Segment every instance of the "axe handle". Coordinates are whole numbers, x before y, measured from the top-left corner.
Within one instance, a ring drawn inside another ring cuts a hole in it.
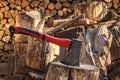
[[[34,31],[36,30],[31,30],[31,29],[18,26],[11,26],[10,25],[9,30],[12,35],[15,34],[23,34],[32,36],[39,39],[42,39],[49,42],[53,43],[62,47],[69,48],[71,43],[71,40],[66,38],[59,38],[48,35],[40,32]]]

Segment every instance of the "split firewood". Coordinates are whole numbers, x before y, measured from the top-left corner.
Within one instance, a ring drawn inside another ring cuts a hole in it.
[[[8,11],[10,9],[9,6],[5,6],[5,10]]]
[[[119,0],[112,0],[113,2],[113,4],[118,4],[119,2]]]
[[[59,16],[63,16],[63,14],[64,14],[62,10],[59,10],[58,13]]]
[[[48,5],[48,9],[52,10],[52,9],[56,8],[55,7],[54,3],[49,3]]]
[[[119,6],[118,4],[114,4],[113,6],[116,10],[117,8],[118,10]]]
[[[38,7],[39,3],[39,1],[32,1],[30,5],[32,6],[30,7]]]
[[[5,11],[5,8],[1,8],[1,10],[0,11],[3,12]]]
[[[107,7],[110,8],[114,5],[112,4],[114,3],[110,2],[108,4],[107,2]]]
[[[54,16],[57,14],[57,10],[54,9],[50,11],[50,13],[53,17]]]
[[[4,19],[2,18],[4,17],[2,12],[0,12],[0,20]]]
[[[6,19],[2,19],[1,22],[2,26],[3,25],[7,23],[7,20]]]
[[[15,11],[11,9],[10,12],[12,14],[14,14]]]
[[[14,0],[6,0],[10,3],[14,3],[16,1]]]
[[[60,3],[56,3],[55,5],[55,9],[58,10],[62,9],[62,4]]]
[[[11,13],[8,11],[4,11],[4,17],[7,18],[12,17]]]
[[[49,0],[44,0],[44,8],[48,8],[47,7],[49,3]]]
[[[20,10],[23,12],[26,12],[26,10],[24,9]]]
[[[2,1],[0,2],[4,5],[2,6],[7,6],[9,3],[6,1]]]
[[[30,6],[26,6],[25,9],[26,11],[30,11]],[[22,10],[22,12],[23,12],[23,11]]]
[[[18,5],[21,5],[22,1],[21,0],[17,0],[14,2]]]
[[[0,7],[3,7],[3,5],[4,4],[0,3]]]
[[[23,8],[29,5],[29,2],[27,0],[23,0],[21,6]]]
[[[11,4],[10,5],[11,10],[12,9],[16,8],[17,5],[13,3]]]
[[[67,8],[63,8],[62,10],[65,16],[66,14],[67,16]]]
[[[40,40],[38,40],[33,37],[24,35],[24,36],[20,34],[16,34],[18,35],[15,35],[15,54],[18,54],[14,57],[18,57],[20,58],[16,59],[17,62],[15,66],[16,66],[16,71],[14,72],[20,72],[20,70],[24,72],[26,72],[25,70],[25,66],[28,66],[34,69],[39,70],[43,70],[44,66],[43,68],[44,65],[41,64],[45,61],[41,61],[43,60],[43,57],[40,56],[42,55],[41,50],[40,52],[42,46],[40,45],[42,45]],[[36,30],[40,32],[44,31],[43,30],[44,24],[44,17],[42,12],[40,11],[29,11],[31,12],[20,13],[17,15],[16,20],[16,25],[25,27],[30,28],[34,30]],[[20,49],[25,48],[22,50]],[[27,54],[22,54],[25,53]],[[24,20],[23,18],[24,16]],[[19,64],[20,63],[22,64]]]
[[[76,17],[71,20],[60,25],[55,27],[55,28],[50,30],[45,33],[49,34],[53,34],[55,32],[68,25],[71,23],[72,23],[76,20],[81,19],[79,18],[84,18],[84,14],[81,15]]]
[[[103,0],[108,3],[112,1],[113,0]]]
[[[63,5],[63,7],[67,7],[70,8],[70,3],[66,2],[64,2]]]
[[[15,24],[15,20],[13,18],[9,18],[8,21],[9,24],[14,25]]]
[[[21,6],[17,6],[16,9],[19,11],[22,9]]]

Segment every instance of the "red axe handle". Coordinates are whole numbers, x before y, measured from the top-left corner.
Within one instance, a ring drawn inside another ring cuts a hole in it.
[[[35,37],[39,39],[42,39],[49,42],[53,43],[62,47],[69,48],[72,40],[65,38],[59,38],[48,35],[40,32],[34,31],[36,30],[31,30],[31,29],[18,26],[11,26],[10,25],[9,30],[12,35],[15,34],[22,34],[29,35]]]

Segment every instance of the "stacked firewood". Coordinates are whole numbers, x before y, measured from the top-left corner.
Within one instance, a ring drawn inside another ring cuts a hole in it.
[[[120,14],[120,1],[118,0],[103,0],[106,2],[109,9],[114,15],[119,16]]]
[[[69,1],[65,0],[50,0],[52,1],[48,0],[45,0],[44,3],[45,13],[49,15],[50,14],[56,18],[54,19],[61,18],[59,17],[64,18],[67,16],[71,13],[72,13],[72,12],[74,8],[73,9],[74,3],[77,1],[67,0]]]
[[[16,15],[20,12],[30,11],[33,10],[42,9],[43,7],[42,8],[43,5],[42,0],[34,0],[36,1],[32,0],[1,0],[0,3],[0,26],[2,27],[6,24],[10,24],[11,25],[15,24],[15,19]]]
[[[74,4],[77,0],[74,1],[70,0],[66,1],[68,0],[44,0],[44,5],[45,13],[47,16],[51,16],[47,19],[47,23],[49,26],[53,26],[53,20],[55,19],[66,18],[71,15],[72,15],[72,14],[74,10]]]

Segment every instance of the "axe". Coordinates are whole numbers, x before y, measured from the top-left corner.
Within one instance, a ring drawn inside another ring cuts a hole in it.
[[[79,64],[80,60],[79,61],[80,53],[80,48],[82,47],[81,44],[82,46],[82,41],[81,41],[74,39],[73,40],[65,38],[59,38],[48,35],[40,32],[34,31],[36,30],[31,30],[31,29],[18,26],[10,26],[9,29],[9,31],[11,35],[10,41],[12,41],[12,36],[15,34],[23,34],[35,37],[36,38],[44,40],[55,44],[65,48],[68,48],[68,54],[67,55],[63,57],[64,58],[60,60],[61,63],[72,66],[79,66],[80,62]]]

